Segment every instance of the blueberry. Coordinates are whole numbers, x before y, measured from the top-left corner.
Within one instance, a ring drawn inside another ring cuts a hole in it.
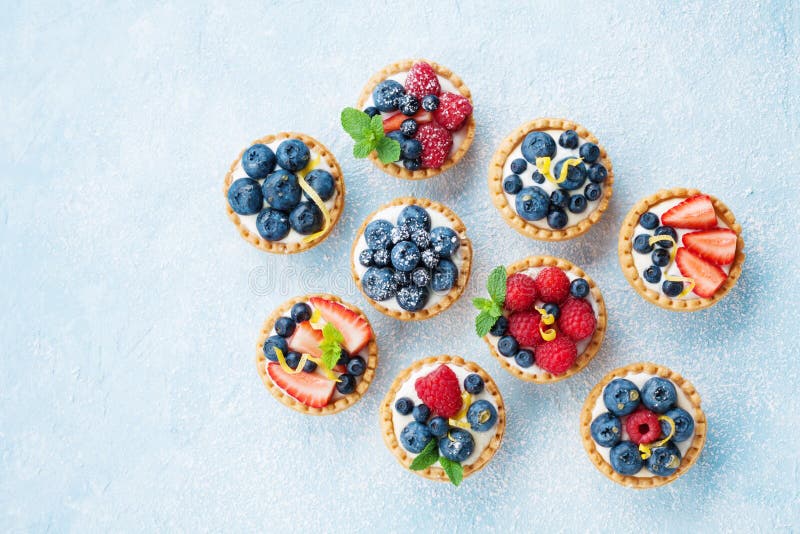
[[[513,174],[504,178],[503,183],[503,188],[506,193],[514,195],[518,193],[522,188],[522,181],[519,175]]]
[[[241,162],[243,169],[248,176],[255,179],[263,179],[273,172],[276,164],[276,158],[275,154],[271,148],[263,144],[255,144],[247,149],[242,156]]]
[[[335,189],[334,179],[329,172],[322,169],[315,169],[306,175],[305,180],[314,190],[322,201],[327,201],[333,196]],[[308,194],[304,192],[304,196],[310,200]]]
[[[439,255],[431,248],[424,250],[421,254],[421,261],[423,265],[429,269],[434,269],[438,265],[439,259]]]
[[[563,209],[559,208],[553,208],[548,214],[547,221],[549,226],[554,229],[560,229],[566,226],[568,219],[566,214]]]
[[[662,285],[662,290],[665,295],[669,297],[677,297],[683,290],[683,283],[675,281],[665,280]]]
[[[312,202],[305,201],[298,204],[291,212],[289,218],[292,228],[299,233],[305,235],[310,235],[322,229],[324,222],[324,218],[319,208]]]
[[[648,282],[653,284],[657,284],[661,279],[662,273],[660,268],[655,265],[651,265],[643,271],[643,278]]]
[[[604,389],[603,394],[603,400],[606,407],[612,414],[619,416],[627,415],[631,413],[640,405],[641,397],[639,390],[635,384],[629,380],[620,378],[616,378],[609,383]]]
[[[647,234],[639,234],[634,238],[633,247],[634,250],[639,253],[644,254],[650,253],[653,249],[653,245],[651,245],[649,241],[651,236]]]
[[[302,141],[295,139],[287,139],[280,143],[276,152],[277,164],[284,169],[291,172],[299,171],[306,167],[310,159],[310,153],[309,149]]]
[[[570,212],[575,213],[581,213],[586,210],[588,205],[587,200],[585,196],[580,194],[575,195],[571,196],[568,208]]]
[[[526,349],[522,349],[517,352],[515,356],[515,361],[519,366],[523,368],[527,368],[531,367],[534,363],[534,355],[531,351]]]
[[[417,122],[413,119],[406,119],[401,123],[400,130],[402,134],[406,137],[410,138],[414,136],[416,132],[418,127]]]
[[[474,373],[467,375],[464,380],[464,388],[469,394],[476,395],[482,392],[484,388],[484,382],[480,375]]]
[[[450,256],[457,251],[460,245],[460,240],[458,234],[451,228],[443,226],[432,228],[429,235],[430,239],[430,243],[433,250],[442,257]]]
[[[393,247],[391,251],[391,265],[397,270],[407,272],[411,271],[418,265],[420,258],[420,251],[416,244],[410,241],[402,241]]]
[[[410,398],[406,397],[402,397],[396,401],[395,406],[395,410],[402,415],[407,415],[411,413],[414,407],[414,402]]]
[[[668,476],[673,474],[681,464],[682,458],[680,451],[674,443],[669,442],[662,446],[653,448],[650,456],[646,461],[646,466],[649,471],[658,476]]]
[[[233,182],[228,190],[227,198],[231,209],[236,213],[242,215],[251,215],[259,213],[263,207],[263,196],[261,186],[256,180],[249,178],[240,178]]]
[[[370,266],[367,270],[361,280],[362,289],[369,298],[378,301],[383,301],[392,298],[396,293],[396,287],[393,280],[393,271],[387,267],[379,268]]]
[[[276,348],[280,350],[285,356],[288,352],[288,345],[285,339],[277,335],[273,335],[266,339],[263,345],[263,351],[266,358],[271,361],[276,362],[278,361],[277,355],[275,351]]]
[[[513,337],[509,335],[505,335],[498,340],[498,350],[502,355],[506,357],[510,357],[515,356],[519,348],[517,340]]]
[[[426,425],[416,421],[412,421],[400,432],[400,441],[404,448],[410,452],[416,454],[420,453],[432,438],[431,432]]]
[[[432,274],[431,287],[434,291],[449,291],[455,284],[458,277],[458,269],[452,261],[444,259],[440,259],[439,263],[434,269]]]
[[[593,143],[589,142],[580,146],[579,153],[580,157],[587,163],[593,163],[599,158],[600,154],[600,150],[598,146]]]
[[[556,144],[552,137],[546,132],[534,131],[527,134],[521,146],[521,151],[524,158],[530,163],[535,164],[537,157],[554,157],[557,149]]]
[[[589,294],[590,290],[589,284],[586,280],[581,278],[577,278],[570,283],[570,293],[573,297],[580,298],[585,298]]]
[[[567,172],[567,176],[565,180],[558,185],[563,189],[572,190],[579,189],[586,181],[588,173],[585,164],[582,162],[576,165],[569,165]],[[556,178],[560,178],[563,165],[567,160],[574,159],[571,157],[565,157],[558,161],[555,165],[553,170],[553,174]]]
[[[656,248],[651,255],[651,259],[656,266],[661,267],[666,267],[670,260],[670,254],[668,250],[660,248]]]
[[[547,215],[549,206],[549,197],[543,189],[534,185],[533,187],[526,187],[520,190],[515,200],[515,205],[517,213],[523,218],[530,221],[540,220]]]
[[[597,444],[603,447],[612,447],[620,442],[622,434],[622,426],[619,417],[608,412],[605,412],[594,419],[591,424],[590,428],[591,436]]]
[[[275,323],[274,328],[277,334],[281,337],[285,338],[289,337],[294,333],[296,325],[295,321],[289,317],[284,317],[279,318]]]
[[[368,267],[373,265],[373,250],[368,248],[363,250],[359,254],[359,263],[363,266]]]
[[[675,230],[671,227],[667,226],[659,226],[654,233],[657,236],[663,235],[667,235],[671,237],[676,244],[677,242],[677,234]],[[667,249],[672,248],[673,243],[667,240],[656,242],[656,246]]]
[[[415,312],[423,309],[428,299],[429,295],[428,289],[425,287],[419,287],[411,285],[400,289],[397,293],[396,300],[400,307],[404,310],[412,312]]]
[[[676,405],[677,401],[677,392],[675,386],[670,380],[659,377],[652,377],[644,385],[641,391],[642,402],[647,408],[656,413],[662,414],[668,411]]]
[[[537,170],[535,170],[532,174],[532,179],[535,183],[540,184],[544,183],[546,179],[544,175]]]
[[[420,251],[428,249],[430,246],[430,238],[429,233],[424,230],[420,228],[413,231],[411,235],[411,241],[416,244]]]
[[[284,212],[273,208],[266,208],[258,214],[256,221],[256,227],[258,232],[261,237],[268,241],[277,241],[282,239],[288,235],[290,231],[290,223],[288,215]]]
[[[588,170],[588,178],[590,182],[601,184],[607,179],[607,171],[604,165],[596,164],[591,166]]]
[[[560,309],[557,303],[546,303],[544,306],[544,310],[551,315],[557,320],[560,316]]]
[[[650,212],[646,212],[640,216],[639,223],[643,228],[650,230],[654,229],[660,225],[659,217],[654,213]]]
[[[396,244],[402,241],[406,241],[410,240],[411,234],[408,228],[404,226],[395,226],[390,233],[390,239],[392,244]]]
[[[355,390],[356,384],[356,378],[351,374],[347,373],[343,373],[338,376],[339,381],[336,384],[336,388],[339,393],[343,394],[347,394],[351,393]]]
[[[694,421],[691,415],[684,409],[676,407],[663,414],[674,422],[675,432],[671,439],[675,442],[682,442],[694,436]],[[669,435],[671,428],[667,420],[661,420],[660,425],[661,425],[662,433],[665,437]]]
[[[383,249],[387,248],[391,242],[391,233],[393,226],[389,221],[383,219],[379,219],[371,222],[367,225],[364,232],[364,236],[368,246],[373,249]]]
[[[577,133],[573,130],[566,130],[560,135],[558,143],[561,146],[568,149],[574,149],[578,147],[579,141],[579,137]]]
[[[300,302],[293,305],[290,311],[291,318],[297,323],[305,322],[309,320],[311,316],[311,309],[306,303]]]
[[[423,97],[422,102],[422,107],[425,111],[432,112],[439,108],[439,99],[436,95],[430,94]]]
[[[416,158],[414,159],[409,159],[403,160],[403,164],[406,169],[410,171],[414,171],[418,170],[422,167],[421,158]]]
[[[366,370],[366,363],[362,356],[356,356],[351,358],[347,365],[347,372],[354,376],[359,376],[363,375]]]
[[[426,404],[422,403],[414,407],[412,414],[413,418],[418,422],[422,423],[426,423],[431,414],[431,410]]]
[[[281,169],[267,176],[262,186],[262,191],[264,199],[270,206],[270,207],[284,211],[290,211],[297,206],[301,199],[302,191],[300,187],[296,175]]]
[[[431,227],[431,221],[430,216],[424,208],[416,205],[410,205],[403,208],[403,209],[397,219],[397,224],[417,228],[422,227],[425,231],[429,231]]]
[[[496,337],[500,337],[504,335],[508,328],[508,320],[505,316],[501,316],[497,318],[494,324],[490,330],[490,334]]]
[[[486,400],[479,400],[472,403],[467,411],[467,420],[470,425],[471,429],[479,432],[483,432],[488,430],[494,426],[497,420],[497,412],[494,406]]]
[[[395,130],[385,135],[387,137],[396,141],[402,146],[402,144],[406,139],[406,138],[400,130]]]
[[[431,272],[427,268],[423,267],[416,267],[411,273],[411,279],[414,286],[421,287],[427,287],[431,280]]]
[[[379,114],[381,112],[380,111],[377,107],[371,106],[366,108],[362,111],[365,113],[371,118]]]
[[[406,92],[401,84],[394,80],[384,80],[375,87],[373,91],[373,98],[376,108],[382,112],[389,112],[398,109],[398,99]]]
[[[439,438],[439,449],[441,455],[450,460],[457,462],[461,462],[467,459],[471,455],[474,448],[474,441],[470,432],[460,428],[453,428],[443,437]]]
[[[397,288],[407,287],[407,286],[411,285],[411,274],[407,272],[399,271],[395,271],[393,277]]]
[[[448,420],[442,417],[438,416],[431,419],[428,423],[428,427],[432,435],[437,438],[442,437],[446,435],[449,429],[449,425]]]
[[[419,140],[413,139],[409,139],[404,141],[401,145],[401,157],[405,160],[412,160],[416,159],[420,157],[422,153],[422,145]]]
[[[602,189],[600,185],[595,183],[589,183],[584,190],[584,195],[589,201],[593,201],[597,200],[601,197],[602,193]]]
[[[557,189],[550,193],[550,204],[557,207],[566,208],[569,204],[570,196],[569,192],[563,189]]]
[[[523,158],[515,158],[511,163],[510,167],[512,173],[516,174],[520,174],[524,172],[527,168],[527,161]]]
[[[303,368],[303,372],[309,373],[313,372],[317,368],[317,364],[311,360],[307,360]]]
[[[419,111],[420,105],[418,99],[414,96],[410,94],[404,94],[398,98],[397,105],[401,113],[407,116],[412,116]]]
[[[285,356],[285,360],[288,366],[293,369],[296,369],[303,355],[295,351],[289,351]]]
[[[380,267],[387,267],[390,263],[390,252],[386,249],[378,249],[373,252],[373,262],[375,266]]]
[[[624,475],[633,475],[639,472],[643,465],[643,461],[637,445],[629,441],[623,441],[612,447],[609,453],[610,462],[613,469],[618,473]]]

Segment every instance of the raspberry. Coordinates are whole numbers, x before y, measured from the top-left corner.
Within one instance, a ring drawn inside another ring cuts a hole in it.
[[[560,306],[560,316],[557,323],[559,330],[575,341],[579,341],[588,337],[594,332],[596,325],[596,319],[591,305],[583,299],[569,298]]]
[[[566,274],[560,269],[556,267],[545,267],[538,275],[535,280],[538,293],[540,299],[547,303],[561,303],[569,294],[570,281]]]
[[[540,319],[541,315],[537,312],[515,312],[509,318],[508,333],[516,339],[520,346],[529,347],[534,347],[543,342],[539,332]]]
[[[434,414],[447,418],[455,416],[462,407],[462,400],[459,380],[453,371],[446,365],[440,365],[439,367],[427,375],[416,380],[415,389],[418,395]]]
[[[537,297],[536,285],[532,278],[522,273],[516,273],[508,277],[506,295],[504,306],[508,311],[526,311],[532,309]]]
[[[577,349],[574,343],[566,336],[562,335],[558,335],[555,339],[537,346],[535,350],[535,360],[537,365],[543,369],[555,375],[559,375],[565,372],[575,363],[577,356]]]
[[[421,162],[427,168],[437,168],[441,167],[447,158],[453,143],[451,134],[445,129],[433,123],[428,123],[420,125],[414,138],[422,144],[422,148]]]
[[[441,90],[440,84],[436,74],[433,69],[428,63],[422,62],[417,62],[410,69],[405,81],[405,87],[406,93],[414,96],[420,101],[426,96],[432,94],[438,96]]]
[[[645,444],[655,442],[661,435],[661,427],[656,413],[643,408],[641,408],[629,415],[625,422],[625,428],[631,441],[636,444]]]
[[[467,98],[461,95],[448,92],[443,92],[440,97],[440,104],[437,110],[434,111],[434,117],[437,122],[448,130],[453,131],[458,130],[472,113],[473,109],[472,105]]]

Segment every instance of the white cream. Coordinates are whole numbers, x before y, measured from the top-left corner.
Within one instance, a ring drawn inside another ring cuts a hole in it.
[[[392,419],[395,434],[399,440],[401,432],[408,424],[414,420],[412,414],[402,415],[394,408],[394,402],[403,397],[408,397],[413,401],[415,406],[422,402],[415,390],[416,379],[427,375],[443,364],[436,363],[423,366],[415,371],[402,386],[392,402]],[[482,432],[469,429],[475,444],[473,452],[460,464],[469,466],[478,459],[489,444],[497,429],[496,424],[489,429]],[[463,382],[466,376],[473,373],[467,369],[448,362],[447,366],[457,375],[463,393]],[[489,402],[497,409],[497,405],[492,395],[485,389],[479,394],[471,396],[471,401],[485,400]],[[409,456],[413,458],[418,455],[404,449]]]

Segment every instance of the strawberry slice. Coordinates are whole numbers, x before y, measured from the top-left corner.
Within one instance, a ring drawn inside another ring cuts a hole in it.
[[[679,270],[683,276],[692,278],[695,282],[695,286],[693,290],[698,296],[705,298],[710,298],[725,281],[727,277],[726,273],[718,266],[703,259],[684,247],[680,247],[677,251],[675,260]]]
[[[712,262],[718,265],[726,265],[732,263],[734,259],[736,250],[737,238],[736,233],[729,229],[716,229],[712,230],[697,231],[685,234],[682,239],[684,246],[697,255],[704,259]]]
[[[399,130],[403,121],[407,119],[412,118],[419,124],[427,123],[432,121],[433,117],[432,113],[420,109],[416,114],[410,117],[402,113],[397,113],[383,120],[384,133],[388,133],[392,131]]]
[[[274,383],[281,389],[298,401],[310,407],[317,408],[325,407],[329,402],[333,394],[336,382],[332,381],[317,373],[309,373],[303,372],[295,374],[286,373],[278,363],[268,363],[267,372]]]
[[[321,357],[322,353],[319,346],[323,339],[322,332],[313,328],[310,322],[306,321],[297,324],[294,334],[288,341],[289,347],[293,350],[300,353],[307,353],[316,357]]]
[[[685,200],[671,208],[662,215],[661,220],[663,225],[681,228],[703,230],[715,228],[717,224],[717,219],[712,202],[708,195],[696,195]]]
[[[357,313],[339,303],[317,297],[312,297],[309,302],[317,309],[319,309],[322,316],[327,322],[333,324],[342,334],[345,340],[344,347],[351,355],[356,355],[359,351],[365,347],[372,337],[372,331],[367,320]]]

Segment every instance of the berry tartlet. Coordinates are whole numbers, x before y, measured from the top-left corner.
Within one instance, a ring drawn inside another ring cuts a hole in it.
[[[539,383],[557,382],[580,372],[596,355],[604,338],[607,320],[605,305],[599,289],[583,271],[566,260],[547,256],[531,256],[507,267],[499,266],[490,273],[487,283],[489,298],[475,298],[472,303],[479,311],[475,321],[476,333],[485,340],[492,354],[508,372],[523,380]]]
[[[381,313],[405,321],[427,319],[445,310],[462,295],[471,271],[472,247],[464,225],[455,213],[443,205],[426,199],[401,197],[377,209],[363,222],[351,251],[351,267],[354,281],[370,303]]]
[[[594,135],[579,124],[567,120],[545,118],[532,121],[519,127],[500,144],[489,166],[489,188],[493,202],[508,224],[522,234],[535,239],[549,241],[561,241],[582,235],[598,221],[607,208],[612,194],[613,172],[609,157]]]
[[[328,236],[338,220],[344,206],[345,188],[342,172],[336,159],[320,142],[304,134],[283,132],[255,140],[231,165],[224,182],[224,191],[227,201],[227,212],[242,237],[251,244],[267,252],[287,254],[301,252],[321,243]]]
[[[403,60],[387,66],[371,77],[358,99],[357,108],[371,118],[375,116],[375,133],[397,141],[401,150],[390,155],[382,153],[381,147],[366,154],[357,150],[360,142],[365,149],[370,147],[358,135],[360,130],[344,127],[358,143],[353,153],[357,157],[369,157],[375,165],[385,172],[399,178],[416,180],[435,176],[455,165],[467,152],[474,138],[475,124],[472,114],[473,109],[470,91],[458,76],[445,67],[427,60]],[[377,120],[382,122],[383,129],[378,128]]]
[[[430,480],[447,481],[459,486],[461,480],[484,468],[499,448],[505,430],[506,416],[503,400],[496,385],[489,375],[476,364],[454,356],[443,355],[419,360],[398,375],[380,406],[380,419],[385,443],[403,466]]]
[[[318,294],[291,299],[276,309],[265,322],[260,333],[256,363],[258,372],[264,384],[273,396],[283,404],[302,413],[314,415],[330,415],[341,411],[356,403],[367,390],[374,375],[378,357],[377,344],[371,327],[365,315],[357,308],[332,295]]]
[[[706,419],[701,407],[700,397],[690,382],[671,370],[651,363],[636,363],[612,371],[595,386],[585,401],[581,414],[580,423],[583,444],[590,458],[597,468],[610,479],[622,485],[639,489],[658,487],[670,483],[687,471],[696,461],[706,441]]]
[[[712,306],[731,290],[740,276],[745,257],[741,227],[730,210],[719,199],[695,189],[676,188],[661,191],[640,201],[626,216],[619,234],[618,249],[619,261],[624,274],[636,291],[646,300],[663,308],[675,311],[694,311]]]

